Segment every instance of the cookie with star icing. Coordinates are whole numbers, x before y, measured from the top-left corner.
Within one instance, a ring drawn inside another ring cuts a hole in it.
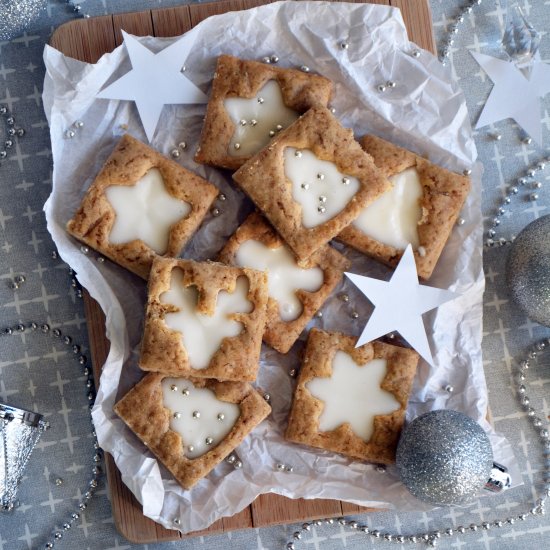
[[[332,94],[332,84],[330,80],[318,75],[249,60],[245,60],[223,54],[218,59],[200,142],[195,158],[197,162],[235,170],[241,166],[251,157],[268,144],[271,139],[311,107],[320,105],[327,106]]]
[[[285,437],[291,441],[336,452],[356,459],[385,464],[393,463],[400,432],[404,422],[406,409],[419,357],[414,350],[375,341],[355,349],[357,338],[339,333],[312,329],[310,333],[295,391],[293,402]]]
[[[176,257],[200,225],[218,192],[215,186],[149,147],[129,135],[124,135],[120,140],[89,188],[73,218],[67,224],[68,232],[83,243],[143,278],[147,279],[154,257]]]

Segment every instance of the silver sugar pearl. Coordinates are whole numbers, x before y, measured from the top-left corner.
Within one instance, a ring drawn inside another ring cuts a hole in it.
[[[200,418],[200,412],[198,411],[193,411],[192,416],[195,420],[196,419]]]
[[[386,86],[384,84],[380,84],[377,86],[377,90],[382,93],[386,91]]]
[[[316,179],[323,181],[325,177],[323,173],[318,173],[316,177],[318,178]]]
[[[492,133],[491,136],[495,141],[500,141],[502,139],[502,135],[499,133]]]
[[[343,177],[342,180],[342,184],[347,185],[349,185],[350,181],[351,180],[347,177]]]
[[[180,412],[177,412],[173,413],[173,418],[175,419],[179,419],[181,418],[181,414]]]
[[[421,54],[422,53],[418,50],[416,49],[412,51],[411,54],[414,58],[419,58]]]
[[[347,50],[349,48],[349,44],[346,42],[341,42],[340,44],[340,48],[344,50]]]
[[[259,104],[263,104],[265,101],[263,97],[259,97],[258,96],[257,101]]]
[[[182,141],[178,143],[178,148],[182,150],[185,150],[187,147],[187,143],[184,141]]]
[[[221,213],[220,209],[216,207],[214,207],[211,209],[211,213],[214,217],[218,217]]]
[[[176,392],[174,391],[178,391],[178,389],[177,385],[173,384],[170,386],[170,390]]]
[[[536,170],[531,168],[526,171],[526,174],[530,177],[534,177],[536,174]]]
[[[193,452],[195,449],[193,445],[189,445],[187,448],[188,452]]]
[[[170,153],[172,157],[176,159],[180,157],[180,151],[177,149],[172,149]]]
[[[269,132],[269,136],[272,137],[276,136],[275,135],[275,131],[271,130]]]
[[[247,121],[245,119],[241,119],[239,123],[240,125],[244,127],[245,126],[247,125]]]
[[[212,437],[207,437],[205,440],[205,444],[208,446],[212,445],[213,441],[214,441]]]
[[[318,209],[317,207],[318,212],[322,214],[326,212],[326,208],[323,206],[318,206]]]
[[[75,123],[75,127],[79,129],[83,128],[84,126],[84,122],[80,120],[77,120]]]
[[[273,55],[269,58],[270,62],[270,63],[274,64],[278,63],[279,59],[278,56],[274,55]]]
[[[236,142],[234,145],[234,149],[237,150],[239,150],[241,146],[240,143]]]
[[[532,142],[532,138],[528,136],[526,136],[521,140],[523,144],[530,145]]]
[[[386,86],[389,88],[394,88],[396,87],[396,83],[393,81],[390,80],[386,82]]]
[[[264,393],[263,396],[265,401],[269,403],[271,399],[271,395],[268,393]]]
[[[296,156],[294,157],[301,158],[302,156],[302,152],[298,150],[296,150],[294,154]]]
[[[252,126],[256,126],[257,125],[257,121],[256,119],[252,119],[251,118],[250,123]]]
[[[471,175],[472,171],[471,169],[464,169],[463,171],[463,175],[465,176],[469,176]]]
[[[309,189],[309,184],[307,183],[302,183],[301,186],[302,189],[307,190]]]
[[[243,464],[242,465],[242,461],[238,460],[236,460],[233,465],[235,469],[241,469]]]
[[[352,311],[350,315],[352,319],[358,319],[359,317],[359,313],[356,311]]]
[[[175,525],[179,525],[181,524],[181,520],[179,518],[175,518],[173,521],[173,522]]]
[[[68,129],[70,130],[66,130],[65,135],[66,138],[70,139],[74,138],[75,134],[74,130]]]
[[[535,201],[538,200],[539,196],[537,193],[531,193],[529,197],[531,201]]]
[[[453,393],[454,391],[454,387],[451,385],[448,384],[444,386],[444,390],[448,393]]]
[[[308,66],[304,65],[303,65],[299,68],[304,72],[308,73],[310,72],[310,68]]]
[[[235,462],[236,458],[234,454],[231,454],[226,458],[226,462],[230,464],[233,464]]]
[[[262,62],[268,64],[270,64],[271,63],[270,58],[269,56],[266,56],[262,58]]]
[[[217,419],[220,421],[222,421],[226,418],[225,417],[224,413],[220,413],[217,415]]]
[[[326,203],[327,201],[327,197],[323,195],[322,195],[318,197],[319,202],[322,203]]]
[[[276,465],[276,469],[280,471],[284,471],[285,469],[285,465],[282,463],[277,463]]]
[[[181,393],[183,394],[181,395],[187,396],[191,393],[190,392],[188,388],[184,388]]]

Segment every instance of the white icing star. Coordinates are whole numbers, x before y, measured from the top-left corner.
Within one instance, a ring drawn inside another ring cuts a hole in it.
[[[187,33],[180,39],[156,54],[140,43],[134,36],[122,31],[124,41],[133,69],[98,93],[97,97],[107,99],[134,100],[148,139],[152,140],[164,104],[188,104],[207,103],[208,97],[183,74],[182,68],[195,41],[195,33]]]
[[[106,198],[116,212],[115,220],[109,236],[109,243],[114,244],[123,244],[138,239],[142,241],[158,254],[164,254],[168,246],[170,227],[190,213],[191,207],[187,202],[175,198],[167,193],[162,177],[158,169],[150,169],[135,185],[129,186],[114,185],[107,188],[105,192]]]
[[[324,402],[324,407],[319,419],[319,431],[324,432],[333,430],[345,423],[349,423],[354,434],[366,441],[370,441],[374,428],[374,416],[388,414],[400,409],[401,405],[392,393],[383,390],[380,386],[387,372],[387,364],[385,359],[375,359],[362,366],[358,365],[349,354],[342,351],[337,351],[332,362],[332,372],[330,378],[315,378],[306,384],[308,391],[316,398]]]
[[[357,347],[396,330],[427,362],[433,365],[433,360],[422,318],[422,314],[458,297],[456,293],[446,290],[420,285],[418,279],[412,247],[409,243],[389,283],[388,282],[350,273],[344,273],[373,304],[375,308],[364,329],[357,343]]]
[[[514,119],[537,143],[542,144],[542,139],[540,99],[550,92],[550,66],[538,60],[534,61],[528,79],[524,74],[514,63],[495,58],[481,53],[471,52],[473,57],[493,81],[494,85],[476,125],[477,128],[508,118]]]

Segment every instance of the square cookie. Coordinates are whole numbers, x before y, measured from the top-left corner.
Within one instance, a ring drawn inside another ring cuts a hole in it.
[[[357,338],[338,333],[332,333],[311,329],[295,392],[286,435],[287,440],[340,453],[347,456],[371,462],[387,464],[394,462],[396,449],[419,357],[414,350],[374,341],[355,349]]]
[[[306,259],[339,233],[360,214],[361,210],[381,195],[391,184],[376,166],[371,158],[354,139],[352,131],[341,126],[337,119],[325,107],[312,108],[287,129],[282,131],[269,145],[238,170],[233,177],[267,218],[300,260]]]
[[[397,265],[408,243],[412,244],[419,276],[424,279],[429,278],[449,237],[470,189],[470,181],[468,177],[451,172],[407,150],[372,135],[367,135],[360,142],[365,151],[372,156],[377,166],[392,183],[392,189],[374,203],[366,207],[356,219],[340,233],[337,239],[392,267]]]
[[[164,465],[185,489],[189,489],[208,473],[237,447],[250,432],[270,413],[271,409],[262,396],[247,383],[239,382],[221,382],[213,380],[190,378],[170,378],[158,373],[149,373],[115,405],[114,411]]]
[[[259,213],[252,213],[230,238],[220,253],[219,260],[224,263],[268,271],[269,297],[267,307],[267,320],[263,341],[281,353],[287,353],[318,309],[319,309],[342,278],[344,271],[350,267],[350,262],[337,251],[328,245],[322,247],[305,261],[298,261],[292,252],[276,232]]]
[[[129,135],[124,135],[89,188],[77,212],[67,224],[67,231],[79,240],[119,264],[147,280],[154,257],[177,257],[187,242],[198,228],[218,192],[216,187]]]
[[[198,150],[194,159],[198,162],[235,170],[265,146],[281,129],[285,128],[311,107],[319,105],[327,106],[332,94],[332,82],[321,76],[293,69],[282,68],[253,61],[239,59],[228,55],[221,55],[218,61]]]
[[[255,381],[257,375],[262,338],[265,326],[268,290],[266,273],[250,269],[226,266],[219,263],[157,258],[153,263],[149,280],[144,332],[141,347],[140,366],[142,370],[160,372],[167,375],[180,376],[191,376],[221,380]]]

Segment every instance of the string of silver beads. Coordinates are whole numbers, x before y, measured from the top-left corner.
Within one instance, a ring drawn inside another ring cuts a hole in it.
[[[311,530],[311,526],[333,525],[336,521],[341,525],[346,526],[377,539],[381,539],[399,544],[409,543],[414,544],[424,544],[431,547],[436,547],[440,538],[456,536],[494,528],[498,529],[513,525],[517,522],[525,521],[530,517],[545,515],[546,509],[546,501],[550,495],[550,433],[548,429],[543,427],[543,413],[538,413],[533,407],[530,399],[527,394],[527,388],[525,384],[528,372],[532,364],[545,349],[550,349],[550,338],[544,338],[535,343],[528,352],[526,358],[520,361],[517,371],[513,377],[515,390],[520,404],[537,435],[541,445],[544,462],[542,473],[542,481],[533,506],[526,512],[487,522],[473,523],[468,526],[461,525],[457,527],[406,535],[371,530],[367,525],[360,524],[356,521],[350,521],[344,518],[335,519],[329,518],[303,524],[301,530],[294,533],[294,541],[289,541],[286,545],[286,550],[296,550],[295,541],[300,540],[304,534]]]
[[[446,66],[450,53],[451,47],[454,43],[454,38],[458,33],[465,20],[465,16],[471,13],[474,7],[481,4],[483,0],[472,0],[460,8],[452,24],[448,29],[448,35],[444,38],[442,46],[439,53],[439,59],[442,64]]]
[[[501,219],[506,213],[515,197],[534,202],[539,199],[538,191],[543,187],[542,178],[538,177],[550,163],[550,156],[540,158],[540,159],[529,167],[514,181],[509,184],[505,195],[502,200],[498,205],[494,216],[490,221],[490,225],[487,231],[485,243],[486,247],[502,246],[510,244],[515,240],[515,236],[512,236],[508,239],[497,236],[499,226],[501,225]],[[520,192],[523,188],[524,192]]]
[[[20,323],[14,326],[8,326],[1,330],[1,334],[7,336],[25,333],[36,333],[58,340],[70,348],[75,359],[79,365],[83,366],[83,372],[86,378],[85,383],[90,411],[93,406],[96,396],[92,371],[88,364],[88,357],[83,354],[81,345],[74,343],[73,338],[57,328],[52,329],[48,323],[31,322],[26,324]],[[102,455],[92,420],[92,433],[94,450],[92,471],[92,475],[88,482],[82,498],[77,506],[77,510],[71,513],[69,517],[62,524],[62,528],[54,531],[50,540],[45,543],[44,548],[48,550],[54,548],[56,542],[62,539],[65,533],[69,531],[80,517],[80,513],[86,509],[98,486],[98,482],[102,471],[100,466]],[[56,485],[62,484],[62,480],[56,479]]]

